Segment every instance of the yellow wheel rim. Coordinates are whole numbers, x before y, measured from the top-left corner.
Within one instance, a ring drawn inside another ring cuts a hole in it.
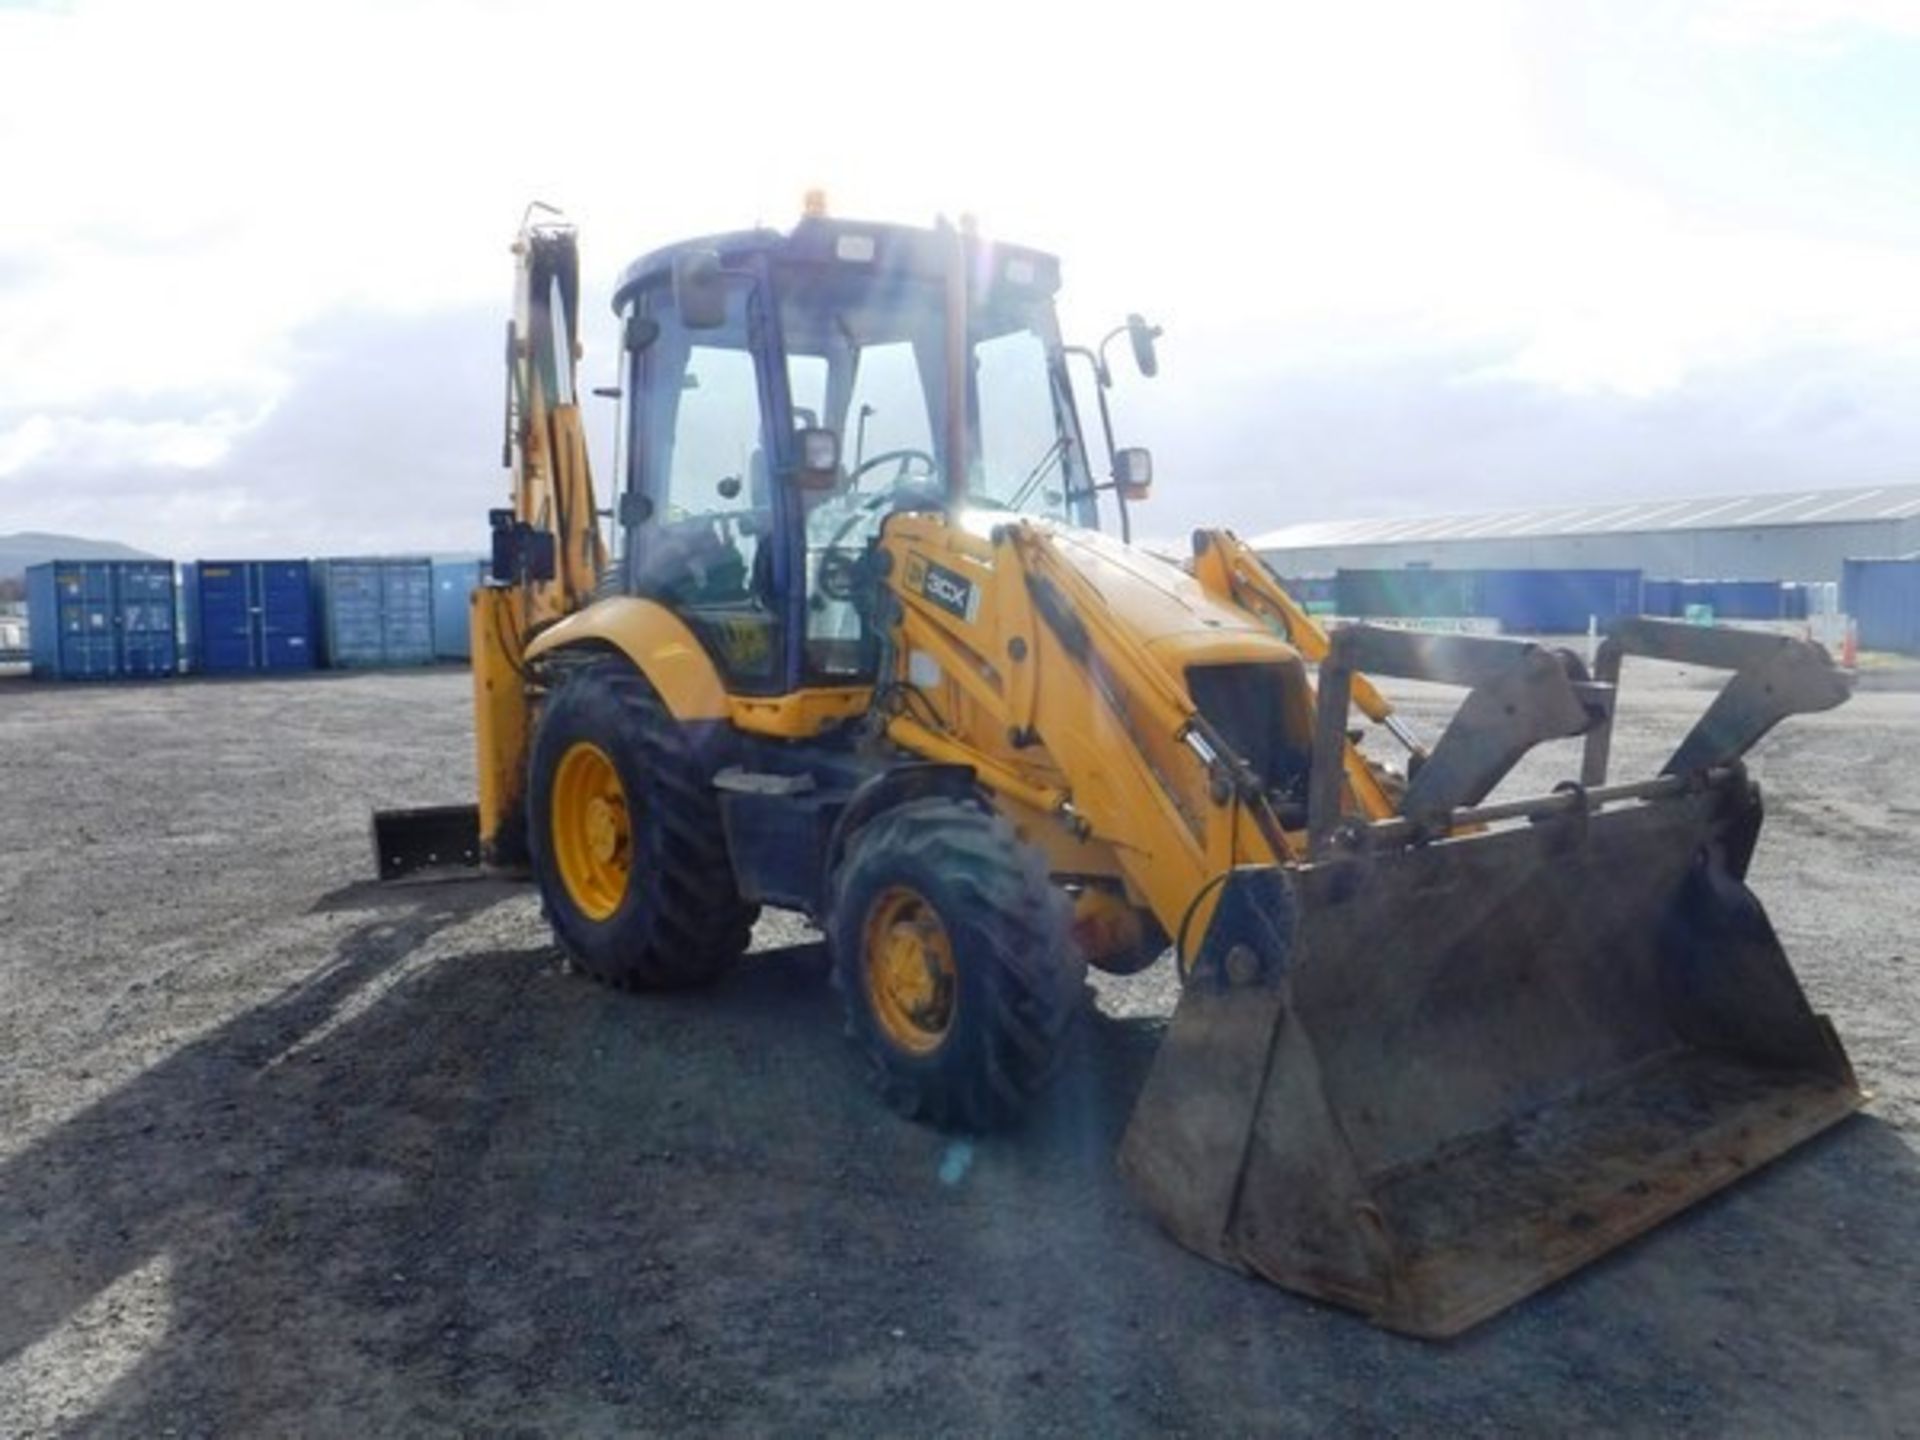
[[[588,741],[576,741],[563,753],[553,779],[550,809],[550,834],[560,877],[574,905],[588,918],[599,922],[611,916],[625,898],[632,859],[632,827],[626,791],[610,758],[600,747]]]
[[[863,931],[865,979],[870,1008],[883,1034],[892,1044],[909,1053],[925,1055],[939,1048],[951,1029],[957,1002],[957,976],[949,936],[937,913],[917,892],[903,885],[885,889],[870,906]]]

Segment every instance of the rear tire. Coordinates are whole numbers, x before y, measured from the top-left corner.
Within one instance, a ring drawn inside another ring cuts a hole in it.
[[[864,825],[853,838],[832,883],[827,929],[849,1036],[865,1057],[869,1080],[898,1112],[943,1128],[978,1131],[1006,1125],[1051,1081],[1081,1007],[1086,965],[1071,939],[1071,902],[1051,881],[1042,858],[1018,839],[1009,823],[974,804],[936,797],[905,803]]]
[[[580,970],[603,983],[626,989],[678,988],[713,981],[746,950],[757,911],[737,891],[708,765],[644,679],[626,663],[606,660],[573,672],[547,702],[533,746],[528,803],[528,847],[546,914],[561,946]]]

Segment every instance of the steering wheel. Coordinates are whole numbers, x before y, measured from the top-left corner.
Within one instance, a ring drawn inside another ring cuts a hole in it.
[[[864,556],[842,549],[840,544],[852,530],[873,512],[907,489],[910,481],[933,476],[938,463],[930,453],[911,447],[880,452],[863,460],[850,474],[846,494],[853,495],[860,475],[890,462],[896,466],[890,485],[853,507],[826,541],[815,567],[815,595],[831,601],[853,600],[860,583],[860,569]],[[925,469],[916,472],[916,465]]]
[[[921,478],[930,478],[937,471],[937,462],[931,454],[923,450],[908,447],[879,452],[861,461],[849,474],[849,488],[855,486],[862,475],[889,461],[897,463],[892,488],[897,488],[906,480],[913,477],[910,467],[917,461],[925,467]]]
[[[900,493],[911,480],[930,477],[937,471],[937,461],[924,450],[904,448],[879,453],[867,458],[850,473],[847,494],[851,497],[860,476],[884,463],[894,462],[897,468],[890,485],[851,509],[822,548],[827,552],[835,550],[850,531],[873,511]],[[913,473],[912,466],[916,460],[925,464],[924,476]]]
[[[817,562],[816,577],[816,595],[832,601],[841,602],[853,600],[860,582],[861,557],[849,549],[829,548],[821,553]]]

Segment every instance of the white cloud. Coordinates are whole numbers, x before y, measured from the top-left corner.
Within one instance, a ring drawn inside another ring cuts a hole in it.
[[[193,470],[208,467],[226,457],[236,436],[250,423],[232,415],[218,415],[199,421],[161,420],[141,422],[111,418],[93,419],[70,415],[33,415],[11,429],[0,429],[0,479],[24,470],[30,465],[54,461],[91,470],[152,464]]]

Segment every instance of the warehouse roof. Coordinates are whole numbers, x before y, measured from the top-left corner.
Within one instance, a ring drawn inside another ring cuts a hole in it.
[[[1262,551],[1345,545],[1464,540],[1841,523],[1920,518],[1920,484],[1849,489],[1787,492],[1627,502],[1444,516],[1361,519],[1299,523],[1251,538],[1251,547]]]

